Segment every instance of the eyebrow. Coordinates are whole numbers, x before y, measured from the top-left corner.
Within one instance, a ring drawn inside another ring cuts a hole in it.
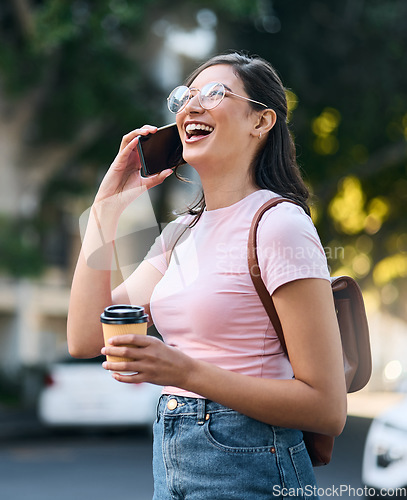
[[[232,89],[222,82],[211,82],[214,83],[221,83],[224,87],[224,88],[230,92],[233,92]],[[189,89],[202,90],[192,86],[188,86]]]

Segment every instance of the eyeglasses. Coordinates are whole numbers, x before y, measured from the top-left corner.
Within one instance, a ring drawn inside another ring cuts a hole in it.
[[[221,103],[225,96],[231,95],[254,103],[268,108],[268,106],[262,103],[234,93],[228,89],[226,89],[224,84],[219,82],[212,82],[203,86],[201,90],[194,88],[190,88],[186,86],[178,86],[173,90],[167,99],[168,109],[175,114],[181,111],[193,97],[192,92],[198,92],[198,99],[201,107],[207,110],[213,109]]]

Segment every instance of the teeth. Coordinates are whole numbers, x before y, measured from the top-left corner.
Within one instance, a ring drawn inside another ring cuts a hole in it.
[[[193,123],[192,124],[188,124],[186,127],[186,132],[189,133],[190,133],[196,130],[200,130],[205,131],[210,133],[211,132],[215,129],[214,128],[203,124]]]

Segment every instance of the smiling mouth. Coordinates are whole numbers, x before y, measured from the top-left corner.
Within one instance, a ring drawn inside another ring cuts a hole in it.
[[[186,131],[187,138],[190,139],[191,137],[206,136],[213,132],[214,128],[210,126],[202,124],[192,123],[193,124],[188,124],[185,129]]]

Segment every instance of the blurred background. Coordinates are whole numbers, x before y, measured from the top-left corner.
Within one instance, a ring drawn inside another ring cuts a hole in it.
[[[371,333],[374,375],[365,390],[349,399],[350,416],[369,420],[399,401],[407,388],[407,34],[407,2],[403,0],[331,0],[327,1],[275,0],[101,0],[94,2],[83,0],[1,0],[0,13],[0,420],[17,422],[16,412],[36,410],[51,365],[67,357],[66,316],[73,269],[81,244],[79,218],[91,204],[100,181],[117,152],[123,134],[146,123],[161,126],[174,120],[166,110],[166,96],[203,60],[224,50],[237,49],[260,55],[275,65],[287,89],[291,126],[304,176],[314,195],[312,213],[334,275],[348,274],[356,278],[364,293]],[[183,208],[194,198],[198,186],[172,178],[152,190],[141,208],[130,213],[123,234],[138,232],[137,259],[122,251],[123,271],[128,274],[152,243],[160,225],[174,218],[173,210]],[[184,175],[197,180],[187,166]],[[145,238],[140,243],[140,231],[145,230]],[[407,479],[406,461],[402,472]]]

